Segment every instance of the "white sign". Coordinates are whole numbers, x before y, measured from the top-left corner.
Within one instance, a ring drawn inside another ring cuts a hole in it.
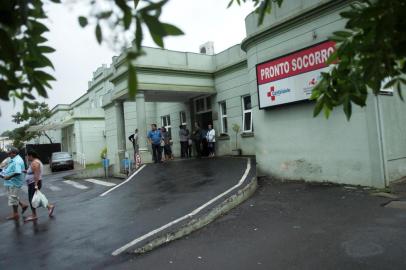
[[[327,41],[308,48],[256,65],[259,102],[259,108],[262,109],[268,107],[310,99],[309,98],[314,87],[318,83],[321,78],[321,72],[327,72],[330,68],[326,63],[328,58],[335,50],[335,42]]]

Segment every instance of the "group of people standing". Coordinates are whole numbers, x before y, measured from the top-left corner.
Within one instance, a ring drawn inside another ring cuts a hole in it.
[[[198,158],[199,158],[203,156],[213,157],[215,156],[215,152],[216,134],[211,124],[208,124],[208,126],[207,130],[201,128],[199,124],[195,122],[195,128],[191,137],[193,139],[193,143],[195,146],[196,154]]]
[[[192,133],[189,130],[185,125],[180,125],[179,128],[180,154],[181,158],[188,158],[192,157],[192,147],[195,146],[196,155],[199,158],[203,156],[214,157],[215,153],[216,134],[210,123],[207,130],[201,128],[199,124],[195,122],[195,127]],[[147,134],[147,138],[152,150],[153,163],[161,163],[165,161],[174,159],[172,148],[172,140],[170,132],[164,127],[158,128],[156,124],[151,124],[151,129]],[[138,133],[138,128],[135,132],[128,137],[133,146],[134,152],[134,159],[136,163],[139,156]]]
[[[29,204],[31,207],[32,215],[23,219],[25,222],[38,220],[36,209],[32,206],[32,200],[36,191],[41,189],[42,185],[43,164],[40,160],[39,156],[36,152],[31,150],[27,152],[27,159],[29,163],[28,169],[26,171],[24,161],[20,156],[17,148],[11,147],[8,152],[9,157],[6,162],[2,163],[0,177],[4,179],[4,184],[8,197],[8,205],[12,207],[12,214],[6,219],[13,220],[18,220],[20,216],[17,208],[21,207],[21,214],[24,214],[28,207],[28,204],[23,202],[20,198],[19,194],[20,194],[25,179],[28,189],[28,196]],[[53,215],[55,206],[51,204],[47,205],[49,218]]]
[[[207,130],[202,129],[198,123],[196,123],[192,134],[184,124],[179,127],[179,137],[181,153],[180,154],[181,158],[188,158],[192,157],[192,147],[195,145],[196,154],[199,159],[201,156],[215,157],[215,131],[210,123]],[[156,163],[160,163],[166,160],[173,160],[172,143],[171,136],[165,127],[157,128],[157,124],[151,124],[151,130],[147,133],[148,142],[151,144],[153,160]],[[161,155],[163,151],[164,156]]]
[[[171,140],[169,132],[167,131],[165,127],[158,129],[156,124],[152,124],[151,126],[151,130],[149,131],[147,135],[148,141],[151,145],[152,149],[153,159],[154,163],[161,163],[166,160],[170,160],[174,159],[171,147]],[[164,152],[164,157],[162,156],[162,152]]]

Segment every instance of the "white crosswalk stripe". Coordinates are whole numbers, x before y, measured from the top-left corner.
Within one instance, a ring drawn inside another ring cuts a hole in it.
[[[116,184],[109,182],[99,180],[95,179],[86,179],[85,181],[100,185],[106,186],[109,187],[115,186]]]
[[[98,185],[104,186],[107,187],[112,187],[117,185],[117,184],[110,182],[94,179],[85,179],[84,181]],[[89,187],[85,185],[81,184],[76,181],[69,180],[65,180],[64,183],[68,185],[77,189],[84,190],[89,189]],[[42,187],[44,188],[51,191],[55,192],[59,192],[63,190],[65,188],[58,185],[53,184],[49,183],[47,183]],[[8,196],[7,195],[7,191],[6,193],[5,189],[0,187],[0,197]],[[28,187],[25,185],[21,187],[21,192],[28,194]]]
[[[47,183],[46,188],[47,188],[51,190],[52,191],[58,191],[63,190],[59,187],[54,185],[48,184]]]
[[[84,185],[78,183],[74,181],[68,180],[67,180],[63,181],[63,182],[76,188],[84,190],[84,189],[88,189],[88,187]]]

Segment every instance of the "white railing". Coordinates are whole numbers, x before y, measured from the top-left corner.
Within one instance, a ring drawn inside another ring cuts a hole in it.
[[[77,162],[82,166],[84,167],[82,168],[86,168],[86,158],[84,153],[77,152],[76,157],[76,162]]]

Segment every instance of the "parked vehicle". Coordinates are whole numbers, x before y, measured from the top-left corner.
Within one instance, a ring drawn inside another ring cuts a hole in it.
[[[53,152],[50,161],[50,168],[52,172],[53,172],[59,169],[74,169],[74,162],[72,157],[69,153],[65,152]]]

